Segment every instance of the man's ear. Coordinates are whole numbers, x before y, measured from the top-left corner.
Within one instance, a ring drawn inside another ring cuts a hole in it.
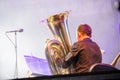
[[[79,33],[78,31],[78,37],[82,36],[81,35],[80,31]]]
[[[79,42],[81,35],[81,34],[79,31],[77,34],[77,38]]]

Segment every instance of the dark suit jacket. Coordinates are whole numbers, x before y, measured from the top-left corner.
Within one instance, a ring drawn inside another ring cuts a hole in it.
[[[63,60],[62,63],[62,67],[64,68],[69,67],[72,63],[73,68],[72,69],[72,73],[75,73],[88,72],[88,71],[91,66],[92,65],[96,63],[101,63],[102,61],[102,55],[99,47],[95,42],[94,43],[91,39],[87,38],[81,41],[79,41],[73,44],[73,46],[72,46],[70,51]]]

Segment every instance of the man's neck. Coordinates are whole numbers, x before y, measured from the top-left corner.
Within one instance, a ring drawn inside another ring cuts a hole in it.
[[[89,36],[82,36],[81,40],[83,40],[87,38],[92,38]]]

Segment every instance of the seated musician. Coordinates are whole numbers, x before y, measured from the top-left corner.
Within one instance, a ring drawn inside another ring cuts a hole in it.
[[[88,72],[91,66],[96,63],[101,63],[102,61],[102,55],[100,49],[101,48],[97,45],[98,44],[91,39],[92,34],[92,30],[90,26],[86,24],[82,24],[78,26],[77,33],[77,39],[78,41],[74,43],[71,47],[70,51],[65,57],[61,58],[56,58],[56,59],[58,66],[62,66],[64,68],[68,68],[71,64],[73,68],[72,69],[72,73],[77,73]]]

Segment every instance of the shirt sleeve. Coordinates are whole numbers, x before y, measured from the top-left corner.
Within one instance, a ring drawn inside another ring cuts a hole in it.
[[[75,56],[79,53],[80,49],[80,45],[78,43],[74,43],[70,50],[70,52],[66,55],[64,59],[62,67],[63,66],[65,68],[70,66],[74,61]]]
[[[72,55],[72,58],[76,57],[79,53],[80,54],[81,51],[84,50],[84,44],[81,43],[83,42],[76,42],[76,44],[75,42],[73,46],[72,46],[70,51]]]

